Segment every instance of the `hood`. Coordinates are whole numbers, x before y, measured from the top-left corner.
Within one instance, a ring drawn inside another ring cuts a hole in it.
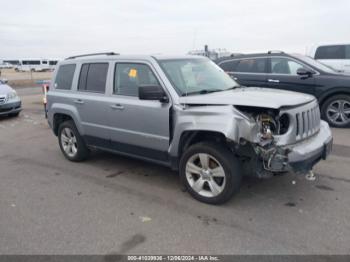
[[[9,86],[5,84],[0,84],[0,95],[6,95],[11,91],[13,91],[13,89]]]
[[[228,105],[246,106],[259,107],[265,107],[269,108],[278,109],[285,106],[295,106],[313,101],[315,99],[313,96],[306,94],[288,91],[265,88],[249,87],[250,88],[245,87],[243,88],[238,88],[231,90],[199,95],[193,95],[185,97],[179,97],[179,104],[193,104]]]

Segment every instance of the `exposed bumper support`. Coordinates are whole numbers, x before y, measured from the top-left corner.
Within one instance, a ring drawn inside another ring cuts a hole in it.
[[[291,151],[288,156],[288,162],[294,172],[302,172],[310,170],[314,165],[322,159],[326,159],[331,152],[332,149],[333,139],[330,129],[327,123],[323,121],[321,121],[320,131],[314,136],[302,142],[290,147]]]

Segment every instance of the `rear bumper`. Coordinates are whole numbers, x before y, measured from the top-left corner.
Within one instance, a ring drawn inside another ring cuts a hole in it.
[[[8,103],[7,103],[0,105],[0,116],[3,115],[5,115],[17,113],[21,111],[22,109],[21,105],[21,101],[16,101],[18,102]]]
[[[289,148],[291,151],[288,155],[288,162],[290,166],[294,172],[305,172],[311,170],[316,163],[323,159],[326,159],[331,152],[332,149],[333,139],[329,125],[325,121],[321,121],[320,131],[315,135]]]

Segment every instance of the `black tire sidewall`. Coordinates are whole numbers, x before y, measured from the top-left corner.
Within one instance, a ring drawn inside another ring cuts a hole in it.
[[[338,100],[345,100],[350,102],[350,95],[340,94],[332,96],[329,98],[322,104],[321,109],[321,117],[326,121],[327,121],[330,126],[340,128],[350,127],[350,123],[343,125],[341,125],[335,124],[330,121],[329,120],[327,114],[327,109],[330,103],[331,104],[333,101]]]
[[[240,187],[242,176],[241,167],[239,161],[230,150],[229,150],[223,145],[214,143],[206,142],[202,142],[192,146],[182,155],[179,168],[180,177],[181,181],[185,186],[188,192],[196,199],[202,202],[210,204],[222,204],[230,200],[233,194],[237,193]],[[185,171],[187,162],[190,157],[198,153],[206,153],[214,157],[222,166],[225,172],[226,180],[225,189],[218,196],[214,197],[205,197],[200,195],[192,189],[187,180]]]
[[[76,162],[82,161],[86,159],[88,157],[89,151],[83,139],[79,133],[73,121],[69,120],[70,121],[66,121],[61,124],[60,125],[58,131],[58,139],[60,148],[63,154],[68,160]],[[74,157],[69,157],[71,156],[67,155],[62,146],[61,135],[61,133],[64,128],[68,128],[71,129],[75,136],[77,141],[77,152]]]

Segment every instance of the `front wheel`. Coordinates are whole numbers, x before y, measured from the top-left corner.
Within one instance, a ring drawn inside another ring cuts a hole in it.
[[[228,150],[225,146],[208,142],[203,142],[191,146],[183,155],[180,162],[180,176],[189,193],[197,200],[210,204],[221,204],[227,201],[239,190],[241,182],[242,174],[239,161],[230,150]]]
[[[336,127],[342,128],[350,126],[350,96],[348,95],[344,95],[340,94],[342,95],[335,95],[326,100],[322,105],[321,110],[321,114],[323,119],[327,121],[331,126]]]

